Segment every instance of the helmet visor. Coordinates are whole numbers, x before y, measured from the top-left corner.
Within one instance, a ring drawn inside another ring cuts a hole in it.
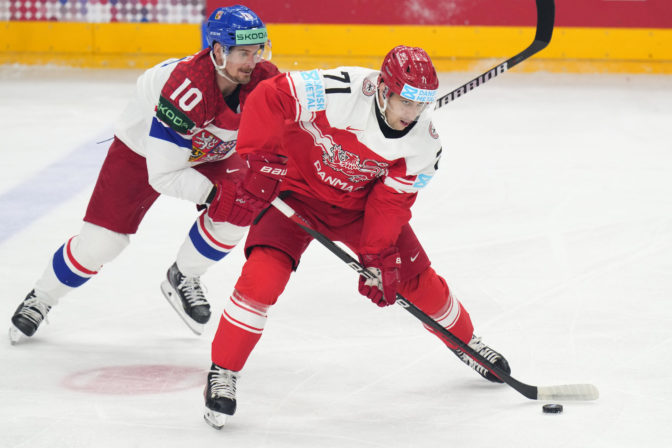
[[[270,60],[272,56],[271,45],[270,41],[267,41],[261,44],[245,44],[238,46],[233,46],[226,49],[225,50],[226,59],[231,62],[237,64],[248,62],[258,63],[262,60]]]

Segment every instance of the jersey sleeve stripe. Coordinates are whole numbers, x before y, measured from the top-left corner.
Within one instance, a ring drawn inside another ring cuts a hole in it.
[[[410,193],[410,194],[418,192],[418,188],[414,187],[414,184],[403,183],[397,178],[389,177],[385,177],[384,183],[387,187],[391,188],[399,193]]]
[[[150,136],[184,148],[191,149],[192,147],[192,143],[191,138],[186,138],[171,128],[163,124],[155,117],[153,117],[149,134]]]
[[[395,180],[395,181],[409,186],[414,184],[415,182],[415,180],[411,180],[403,178],[397,177],[391,177],[391,179]]]
[[[294,85],[294,81],[292,77],[288,74],[285,75],[288,81],[289,89],[290,87],[290,92],[295,101],[295,109],[296,109],[295,113],[294,122],[298,122],[300,118],[300,114],[301,108],[298,98],[296,90],[296,86]]]

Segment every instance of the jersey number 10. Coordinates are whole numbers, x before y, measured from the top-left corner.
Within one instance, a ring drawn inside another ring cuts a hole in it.
[[[196,87],[192,87],[185,92],[184,92],[187,87],[191,84],[191,80],[189,78],[185,78],[184,82],[170,95],[170,99],[174,101],[179,97],[180,97],[178,104],[182,110],[187,112],[190,111],[202,100],[203,96],[202,92]]]

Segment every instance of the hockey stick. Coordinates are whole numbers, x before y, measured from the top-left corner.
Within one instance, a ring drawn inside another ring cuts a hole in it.
[[[506,372],[491,363],[468,345],[459,339],[438,323],[398,293],[396,302],[422,322],[449,340],[511,387],[529,399],[538,400],[596,400],[599,396],[598,388],[591,384],[574,384],[539,387],[526,384],[519,381],[512,377]],[[281,198],[277,198],[272,201],[272,205],[312,236],[359,274],[369,278],[374,278],[373,274],[343,249],[324,235],[315,230],[288,205]]]
[[[439,98],[436,103],[435,110],[443,106],[466,94],[472,90],[506,71],[545,48],[550,42],[554,26],[555,7],[554,0],[536,0],[537,16],[537,21],[535,39],[526,49],[489,70],[447,94]]]

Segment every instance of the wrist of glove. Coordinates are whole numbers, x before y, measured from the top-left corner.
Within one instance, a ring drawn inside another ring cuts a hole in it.
[[[275,199],[279,191],[280,183],[288,171],[286,167],[287,158],[276,154],[260,152],[250,154],[247,159],[249,170],[246,175],[241,184],[246,193],[268,203]]]
[[[258,214],[268,205],[268,203],[248,193],[241,185],[237,185],[231,182],[223,182],[215,185],[216,190],[214,198],[208,207],[207,213],[214,222],[228,222],[235,225],[245,227],[250,225]]]
[[[370,278],[360,275],[359,279],[358,288],[359,292],[380,307],[390,306],[396,302],[396,295],[400,280],[401,258],[397,247],[390,247],[376,254],[359,254],[360,263],[369,270],[374,276]]]
[[[278,194],[280,183],[286,172],[286,158],[270,153],[253,153],[248,158],[249,169],[244,179],[238,184],[225,180],[218,182],[215,186],[214,197],[208,208],[208,215],[216,222],[228,222],[240,226],[249,226],[255,218]]]

